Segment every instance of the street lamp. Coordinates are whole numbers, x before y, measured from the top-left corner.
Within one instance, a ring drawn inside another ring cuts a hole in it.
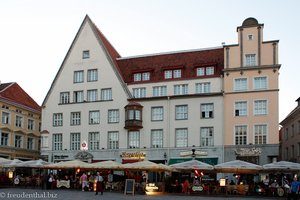
[[[194,161],[196,156],[195,151],[195,145],[191,146],[193,147],[192,150],[192,158]]]
[[[167,163],[167,153],[165,151],[163,157],[164,155],[164,159],[166,165]]]

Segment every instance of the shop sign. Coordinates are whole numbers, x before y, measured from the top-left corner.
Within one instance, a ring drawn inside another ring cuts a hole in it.
[[[146,184],[146,189],[145,187],[146,191],[151,192],[157,191],[158,190],[158,186],[155,185],[155,183],[150,183]]]
[[[81,150],[88,150],[88,146],[86,141],[83,141],[81,144]]]
[[[236,155],[241,156],[257,156],[261,155],[262,150],[260,149],[262,148],[257,148],[253,147],[255,148],[240,148],[235,150]]]
[[[144,159],[146,156],[147,155],[143,152],[122,152],[120,156],[121,158],[126,159]]]
[[[194,186],[192,187],[192,191],[196,192],[194,191],[199,191],[199,192],[203,191],[203,187],[201,186]]]

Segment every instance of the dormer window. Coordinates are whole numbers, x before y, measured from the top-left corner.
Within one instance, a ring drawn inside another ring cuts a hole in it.
[[[181,78],[182,76],[182,70],[180,69],[175,69],[173,70],[165,70],[164,73],[164,79],[172,79]]]
[[[213,66],[209,66],[205,67],[197,67],[196,70],[196,76],[211,76],[215,74],[215,67]]]
[[[134,73],[133,76],[133,80],[134,82],[145,81],[149,81],[150,79],[150,72],[143,72],[141,73]]]

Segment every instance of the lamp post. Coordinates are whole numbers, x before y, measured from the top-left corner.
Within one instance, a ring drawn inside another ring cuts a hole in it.
[[[165,151],[163,157],[164,155],[165,166],[167,163],[167,153]]]
[[[196,155],[195,152],[195,145],[191,146],[193,147],[192,150],[192,160],[195,160]]]

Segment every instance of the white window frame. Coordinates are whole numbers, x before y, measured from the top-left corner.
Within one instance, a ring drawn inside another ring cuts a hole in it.
[[[71,112],[71,126],[80,125],[81,123],[81,113],[79,112]]]
[[[100,148],[100,133],[98,132],[89,132],[89,150],[99,150]]]
[[[80,132],[73,132],[71,133],[70,134],[70,150],[80,150],[80,145],[81,141],[80,139],[81,135]]]
[[[151,148],[163,148],[163,129],[152,129],[151,132]]]
[[[254,125],[254,135],[253,133],[254,139],[254,144],[267,144],[268,134],[268,128],[267,124],[258,124]]]
[[[80,71],[74,71],[73,83],[83,83],[84,81],[84,71],[82,70],[78,70]]]
[[[211,91],[211,83],[209,82],[204,82],[202,83],[196,83],[196,94],[210,93]]]
[[[176,128],[175,131],[175,147],[188,147],[188,129],[186,128]]]
[[[253,80],[253,89],[256,90],[263,90],[268,88],[268,79],[265,75],[264,77],[254,77]]]
[[[10,124],[10,113],[8,112],[2,111],[2,124]]]
[[[156,107],[151,107],[151,121],[163,121],[163,119],[164,111],[163,106],[158,106]]]
[[[245,66],[256,66],[257,64],[256,54],[245,54]]]
[[[234,128],[234,144],[237,145],[244,145],[248,144],[248,126],[246,125],[236,125]]]
[[[70,92],[61,92],[60,95],[60,104],[69,104],[70,102]]]
[[[234,91],[246,91],[248,88],[248,82],[247,78],[237,78],[235,79],[234,80]]]
[[[246,101],[240,100],[242,101],[238,101],[234,102],[234,116],[236,117],[243,116],[247,116],[248,114],[248,102]]]
[[[140,132],[138,131],[129,131],[128,134],[128,147],[129,149],[136,148],[140,148]]]
[[[89,124],[91,125],[96,124],[100,124],[100,111],[98,110],[92,110],[94,111],[89,111]]]
[[[53,113],[53,127],[62,126],[63,126],[63,113]]]
[[[112,89],[110,88],[103,88],[105,89],[101,89],[101,100],[104,101],[108,101],[112,100]]]
[[[174,95],[184,95],[188,94],[188,84],[177,84],[179,85],[174,85]]]
[[[163,96],[167,96],[167,86],[154,86],[153,89],[153,95],[154,97]]]
[[[108,134],[108,149],[119,149],[119,132],[117,131],[109,131]]]
[[[205,119],[214,118],[214,104],[212,103],[202,103],[204,104],[200,104],[200,110],[201,114],[200,118]]]
[[[175,108],[175,119],[178,120],[187,120],[188,118],[188,105],[176,105]]]
[[[108,110],[108,123],[119,123],[120,116],[119,109],[112,109]]]
[[[268,113],[268,101],[266,100],[254,100],[254,107],[253,105],[254,112],[253,110],[254,115],[267,115]]]
[[[94,102],[98,100],[97,96],[98,98],[98,93],[97,89],[93,89],[91,90],[87,90],[87,101],[90,102]]]
[[[98,81],[98,69],[89,69],[87,72],[87,81],[89,82],[93,82]]]
[[[146,97],[146,88],[144,87],[140,87],[142,88],[134,88],[132,89],[133,93],[133,97],[136,98],[142,98]]]
[[[57,133],[53,134],[53,149],[54,151],[58,151],[62,150],[63,138],[61,133]]]
[[[73,102],[75,103],[79,103],[84,102],[84,93],[81,89],[80,91],[74,91],[73,94]]]
[[[204,147],[207,146],[214,146],[214,128],[212,127],[201,127],[200,130],[200,146]]]

